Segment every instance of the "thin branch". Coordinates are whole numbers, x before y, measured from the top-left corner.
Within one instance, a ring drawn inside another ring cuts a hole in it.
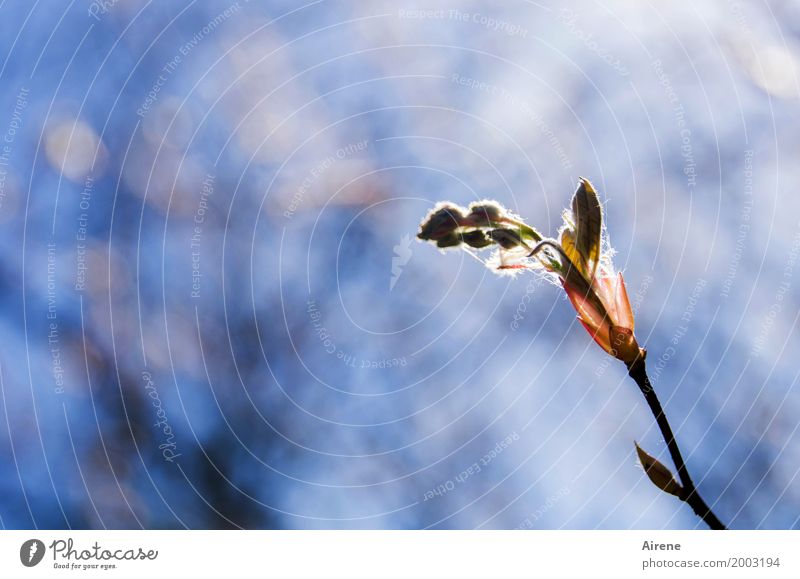
[[[647,375],[644,358],[640,357],[628,367],[629,374],[639,387],[655,419],[669,451],[683,487],[683,493],[679,498],[690,506],[697,516],[701,518],[712,530],[723,530],[727,528],[712,511],[699,494],[689,474],[678,445],[664,411]]]

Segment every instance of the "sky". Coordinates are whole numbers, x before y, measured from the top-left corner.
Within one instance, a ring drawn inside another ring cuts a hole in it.
[[[600,196],[617,269],[624,272],[651,378],[700,492],[722,520],[740,529],[787,529],[800,527],[798,352],[800,221],[797,114],[800,95],[800,18],[791,2],[505,2],[352,2],[96,0],[66,3],[17,3],[0,6],[0,281],[0,524],[1,528],[683,529],[704,527],[685,505],[654,488],[637,462],[634,441],[670,466],[668,453],[643,399],[622,365],[594,345],[559,288],[531,273],[499,277],[464,251],[441,252],[416,240],[420,219],[438,202],[495,199],[547,234],[555,235],[580,177],[590,178]]]

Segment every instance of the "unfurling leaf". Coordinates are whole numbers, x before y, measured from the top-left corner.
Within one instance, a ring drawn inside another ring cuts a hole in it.
[[[571,263],[575,266],[582,275],[586,276],[586,272],[583,260],[577,250],[575,243],[575,235],[573,230],[566,226],[561,232],[560,239],[561,247]]]
[[[572,200],[572,211],[575,224],[575,235],[573,240],[575,248],[582,259],[584,271],[589,279],[594,277],[600,258],[602,235],[602,210],[597,194],[589,181],[582,177]]]
[[[635,441],[638,457],[647,475],[653,484],[663,491],[678,497],[682,497],[683,489],[675,479],[669,469],[656,459],[643,450]]]

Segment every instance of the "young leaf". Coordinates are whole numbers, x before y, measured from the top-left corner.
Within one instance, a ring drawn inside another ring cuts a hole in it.
[[[587,274],[582,256],[578,252],[575,245],[575,237],[574,232],[570,227],[566,227],[561,231],[560,240],[561,247],[571,263],[582,275],[586,276]]]
[[[589,181],[582,177],[572,200],[572,209],[575,225],[574,246],[582,258],[586,274],[589,279],[593,278],[600,258],[602,227],[602,210],[597,194]]]

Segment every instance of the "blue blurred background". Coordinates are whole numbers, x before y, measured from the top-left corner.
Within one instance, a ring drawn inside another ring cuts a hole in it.
[[[414,240],[419,220],[438,201],[495,198],[552,235],[580,175],[590,178],[602,195],[617,267],[624,270],[652,377],[702,495],[733,528],[797,528],[800,514],[797,355],[800,152],[800,8],[796,2],[506,2],[350,2],[101,0],[4,4],[0,10],[0,288],[0,525],[5,528],[702,528],[687,508],[650,485],[636,461],[633,440],[668,463],[664,446],[636,387],[581,329],[560,290],[529,275],[497,277],[464,252],[441,253]]]

